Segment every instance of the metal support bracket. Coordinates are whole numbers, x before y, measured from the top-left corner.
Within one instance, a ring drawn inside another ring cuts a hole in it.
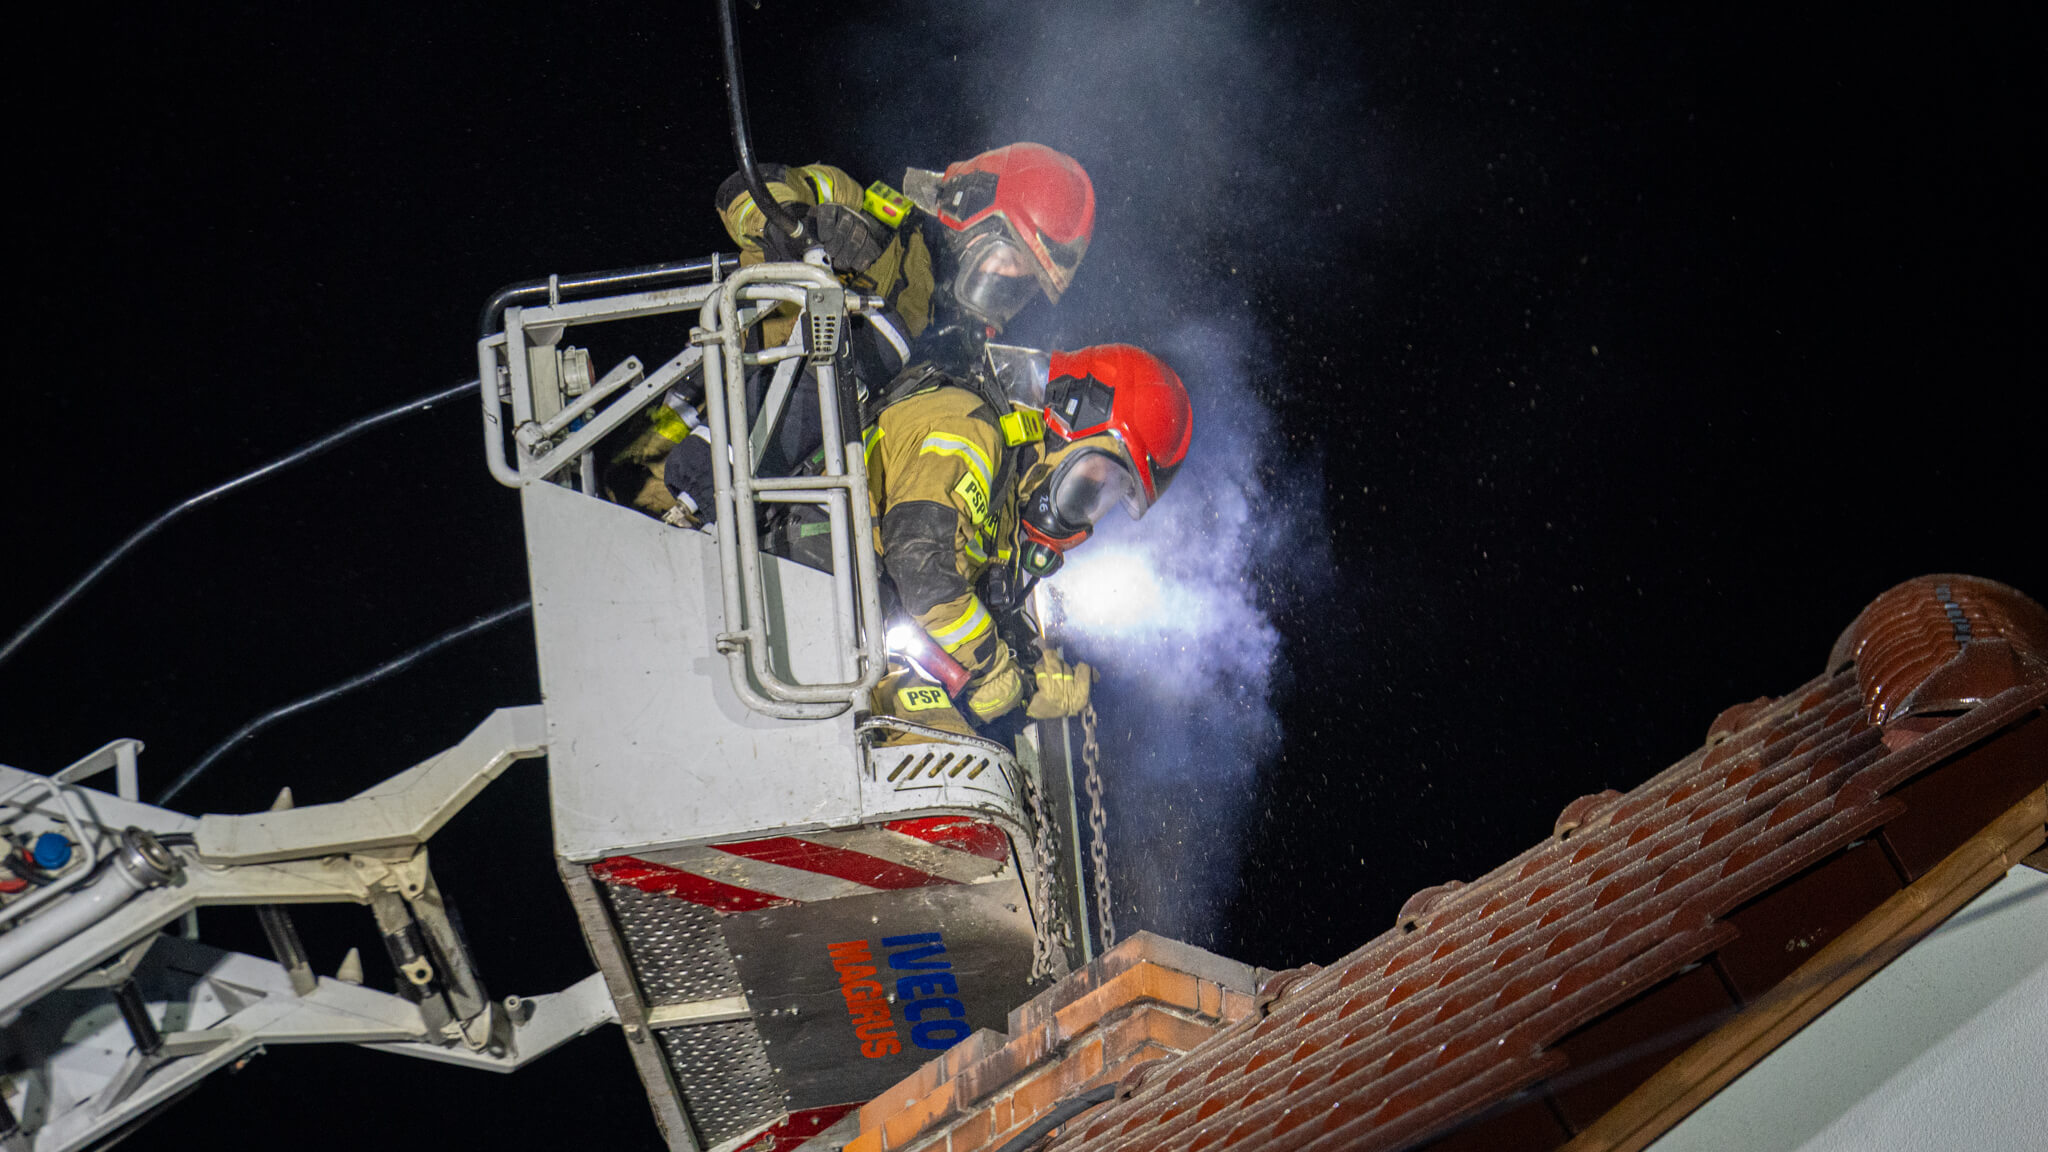
[[[0,769],[9,793],[41,783],[48,807],[70,816],[69,791],[96,817],[113,804],[121,817],[191,832],[191,845],[157,846],[166,880],[133,892],[98,919],[83,918],[48,948],[0,976],[0,1013],[20,1065],[12,1073],[42,1084],[39,1099],[74,1101],[0,1137],[28,1136],[36,1149],[69,1152],[101,1143],[217,1070],[270,1044],[354,1042],[416,1057],[508,1072],[616,1018],[604,981],[596,973],[561,993],[492,1001],[483,990],[429,866],[425,840],[513,761],[542,753],[545,727],[540,707],[497,711],[455,746],[346,801],[236,816],[189,818],[10,769]],[[408,979],[400,994],[376,991],[347,979],[314,976],[284,905],[348,901],[371,906],[388,940],[401,937],[412,951],[395,958]],[[256,906],[279,962],[224,951],[162,930],[199,906]],[[139,744],[116,742],[66,771],[82,776],[121,767],[119,752]],[[120,1014],[108,1012],[105,989],[113,989]]]
[[[497,710],[457,745],[344,801],[242,815],[205,815],[200,818],[195,840],[202,864],[240,865],[332,855],[383,851],[402,860],[437,832],[459,809],[515,761],[545,753],[545,718],[540,705]]]
[[[0,977],[0,1018],[100,968],[191,910],[206,905],[272,905],[331,902],[371,903],[373,882],[395,875],[400,897],[412,902],[433,890],[421,847],[457,810],[514,761],[542,754],[546,731],[541,707],[532,706],[496,711],[459,744],[346,801],[237,816],[206,815],[197,824],[194,849],[178,850],[186,865],[177,883],[139,893],[112,914],[85,926],[49,952]],[[427,920],[446,919],[434,892]],[[483,1010],[481,990],[464,1007]],[[443,946],[456,947],[449,927]]]
[[[359,875],[365,876],[372,910],[394,966],[401,978],[400,992],[419,1006],[425,1022],[448,1044],[481,1050],[488,1046],[502,1010],[488,999],[467,952],[449,917],[439,889],[427,866],[424,846],[408,859],[395,865],[363,857],[352,858]]]

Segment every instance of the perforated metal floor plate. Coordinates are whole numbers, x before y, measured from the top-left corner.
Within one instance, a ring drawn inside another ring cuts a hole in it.
[[[787,1098],[776,1078],[757,1030],[749,1020],[668,1028],[657,1032],[692,1119],[706,1145],[711,1147],[788,1112]]]
[[[741,995],[742,985],[718,926],[719,913],[678,899],[622,886],[603,885],[641,989],[650,1007]]]

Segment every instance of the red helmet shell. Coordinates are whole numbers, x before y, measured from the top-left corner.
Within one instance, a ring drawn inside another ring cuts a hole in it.
[[[1122,444],[1143,487],[1148,508],[1163,493],[1186,456],[1192,433],[1192,409],[1184,384],[1172,369],[1150,353],[1131,345],[1109,344],[1068,352],[1051,352],[1044,416],[1047,427],[1068,441],[1108,432]]]
[[[1056,301],[1071,283],[1092,236],[1096,200],[1089,176],[1072,157],[1040,144],[1018,142],[948,166],[941,180],[936,216],[946,227],[960,233],[976,233],[985,225],[1001,228],[1033,255],[1037,279],[1050,300]]]

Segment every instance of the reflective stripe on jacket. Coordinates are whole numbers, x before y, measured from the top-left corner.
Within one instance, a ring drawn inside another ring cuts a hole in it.
[[[883,565],[911,616],[976,676],[993,660],[998,640],[991,615],[972,589],[989,563],[1007,558],[1007,543],[1016,533],[1018,512],[1014,481],[1001,466],[1004,444],[995,413],[981,397],[963,387],[939,386],[900,399],[882,410],[868,436],[867,457],[871,503],[876,518]]]

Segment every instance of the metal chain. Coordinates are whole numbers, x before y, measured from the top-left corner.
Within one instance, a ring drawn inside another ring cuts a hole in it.
[[[1033,956],[1029,979],[1034,980],[1065,975],[1065,949],[1056,949],[1055,939],[1064,937],[1063,925],[1059,924],[1059,905],[1053,895],[1053,839],[1051,826],[1034,775],[1028,771],[1020,771],[1029,816],[1033,824],[1032,835],[1033,864],[1030,906],[1035,926]]]
[[[1099,769],[1100,751],[1097,739],[1097,713],[1091,701],[1082,714],[1084,740],[1082,756],[1086,771],[1084,787],[1090,799],[1089,824],[1091,835],[1090,849],[1100,932],[1100,951],[1106,951],[1115,944],[1116,933],[1113,919],[1106,833],[1106,814],[1103,802],[1103,781]]]

